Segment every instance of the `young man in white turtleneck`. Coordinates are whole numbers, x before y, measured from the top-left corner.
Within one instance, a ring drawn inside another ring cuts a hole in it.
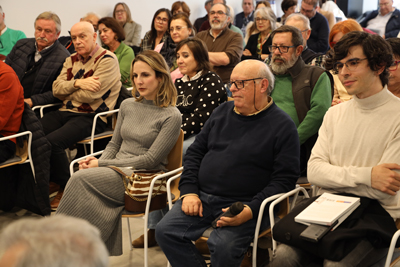
[[[308,163],[308,179],[310,183],[320,187],[319,194],[324,192],[337,193],[349,193],[359,196],[377,200],[394,220],[400,218],[399,194],[400,184],[400,116],[400,99],[388,91],[387,87],[389,74],[388,69],[393,61],[390,47],[381,36],[360,32],[352,32],[347,34],[336,44],[333,59],[335,63],[334,68],[344,86],[353,99],[347,102],[333,107],[328,110],[319,131],[319,136]],[[386,255],[386,250],[379,252],[365,237],[350,253],[339,262],[343,266],[355,266],[364,262],[374,263],[383,259]],[[301,249],[282,244],[277,248],[276,257],[269,266],[301,266],[309,260],[310,254],[305,252]],[[332,266],[333,262],[325,259],[324,266]],[[285,265],[279,265],[284,259]]]

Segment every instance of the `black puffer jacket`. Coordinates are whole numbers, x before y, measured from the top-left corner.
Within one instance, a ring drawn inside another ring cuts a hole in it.
[[[37,73],[32,90],[31,99],[33,103],[33,106],[53,103],[60,101],[54,97],[52,91],[52,85],[54,81],[60,73],[66,58],[70,56],[69,52],[65,48],[57,39],[56,42],[50,47],[41,51],[40,53],[42,57],[42,62]],[[26,71],[30,60],[36,51],[35,40],[34,38],[26,38],[18,41],[14,46],[12,50],[6,58],[5,62],[14,69],[20,81],[22,81]]]
[[[29,106],[25,102],[25,107],[20,128],[20,132],[25,131],[31,131],[33,136],[31,151],[34,165],[36,182],[33,177],[31,169],[29,164],[19,165],[18,172],[18,180],[16,200],[15,205],[41,215],[50,215],[51,212],[49,200],[49,189],[50,167],[51,145],[45,136],[41,123]]]

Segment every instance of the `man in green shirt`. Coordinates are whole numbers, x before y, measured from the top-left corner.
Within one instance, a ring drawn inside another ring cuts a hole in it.
[[[26,36],[22,31],[16,30],[11,29],[6,26],[4,21],[5,17],[5,13],[3,11],[1,5],[0,8],[0,60],[4,60],[5,58],[10,52],[13,47],[17,41],[21,39],[26,38]]]
[[[306,65],[300,56],[303,50],[303,39],[300,30],[292,26],[285,25],[272,32],[272,44],[270,47],[272,58],[270,66],[276,80],[274,89],[271,95],[275,103],[291,117],[297,126],[301,147],[301,167],[302,175],[305,176],[307,163],[313,146],[317,138],[319,127],[321,126],[324,115],[330,106],[332,100],[333,84],[331,75],[322,68],[314,66]]]

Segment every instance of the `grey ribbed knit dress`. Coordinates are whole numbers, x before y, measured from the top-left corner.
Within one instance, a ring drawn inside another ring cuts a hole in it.
[[[122,255],[122,229],[121,214],[124,208],[124,188],[121,176],[105,166],[130,167],[137,169],[164,169],[167,162],[167,156],[176,142],[180,132],[181,115],[178,109],[172,106],[163,108],[154,105],[152,101],[143,100],[139,102],[132,98],[124,101],[121,105],[116,127],[112,138],[98,162],[100,167],[81,170],[77,172],[70,178],[58,209],[57,213],[85,219],[101,230],[101,236],[107,247],[111,256]],[[132,174],[131,170],[123,168],[126,174]]]

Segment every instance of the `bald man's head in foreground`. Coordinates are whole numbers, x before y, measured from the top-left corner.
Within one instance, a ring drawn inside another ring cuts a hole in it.
[[[258,60],[245,60],[236,65],[231,74],[231,81],[232,85],[230,89],[233,97],[236,109],[243,115],[248,115],[258,111],[265,107],[269,102],[269,96],[274,86],[274,77],[268,66],[264,63]]]

